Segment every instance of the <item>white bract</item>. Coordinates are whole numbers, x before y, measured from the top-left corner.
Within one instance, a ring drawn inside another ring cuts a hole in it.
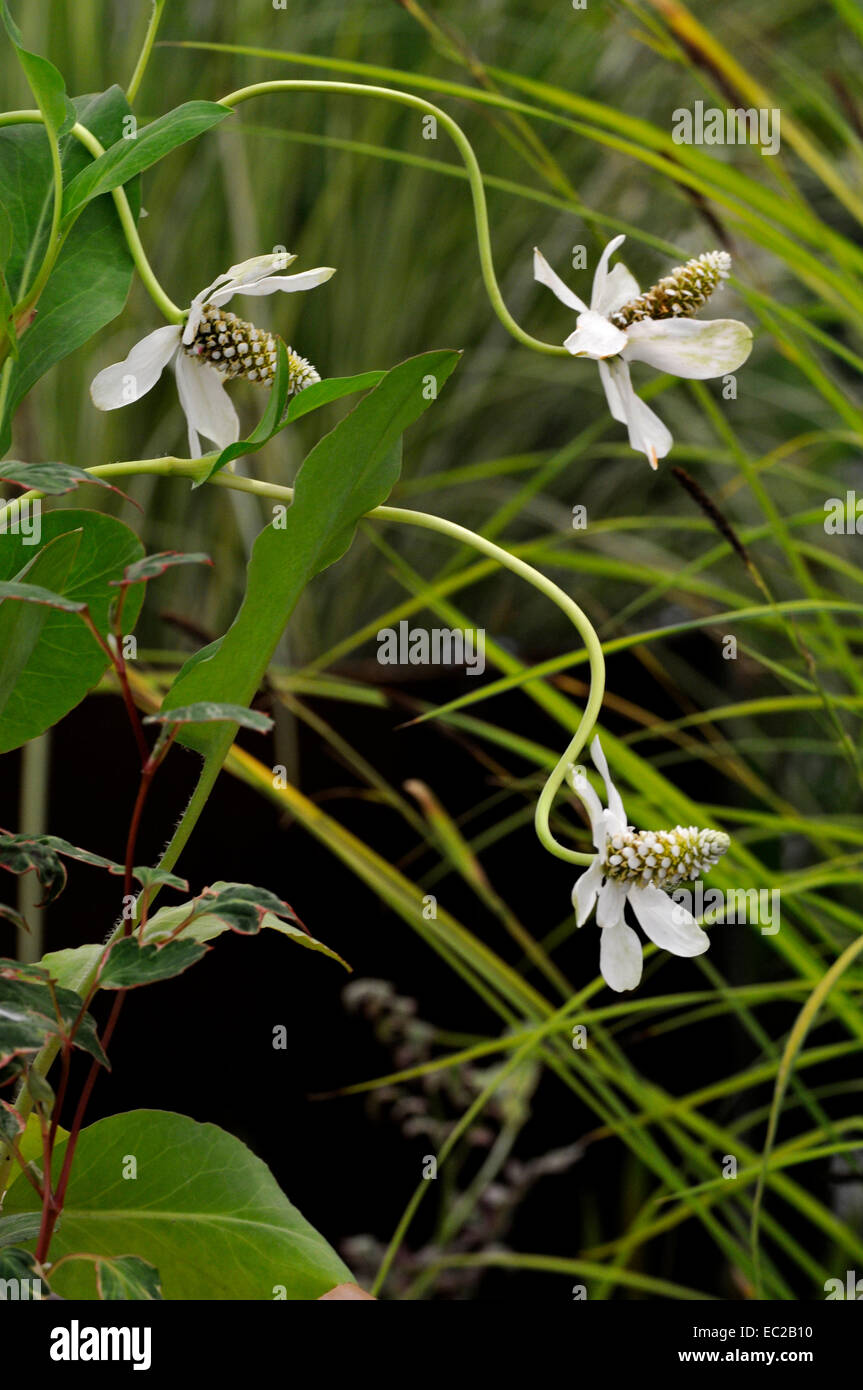
[[[534,252],[534,278],[550,289],[563,304],[577,313],[576,328],[563,342],[570,353],[596,360],[612,418],[627,425],[631,448],[645,454],[655,469],[659,458],[667,456],[673,442],[670,432],[655,413],[638,397],[632,386],[628,363],[637,360],[682,378],[708,379],[736,371],[750,355],[753,335],[746,325],[733,319],[699,321],[691,317],[728,275],[731,260],[726,252],[710,252],[687,262],[642,295],[634,277],[621,262],[609,270],[609,259],[626,238],[620,234],[606,245],[596,268],[589,308],[562,280],[536,248]]]
[[[321,267],[290,275],[277,274],[297,258],[284,252],[273,252],[232,266],[192,300],[185,325],[165,325],[141,339],[123,361],[107,367],[96,376],[89,391],[98,410],[112,410],[138,400],[153,388],[167,365],[174,364],[180,401],[187,420],[190,452],[193,457],[201,456],[199,434],[221,449],[239,439],[239,419],[222,381],[238,376],[265,383],[272,379],[278,350],[274,336],[220,310],[237,294],[253,296],[310,289],[327,281],[335,272],[333,268]],[[289,350],[293,391],[319,379],[312,367]]]
[[[728,849],[729,839],[723,832],[678,826],[669,831],[635,831],[628,823],[620,795],[612,780],[598,736],[593,738],[590,753],[606,787],[608,806],[604,810],[597,795],[583,773],[573,770],[570,782],[587,810],[597,855],[573,887],[573,902],[579,928],[584,924],[594,907],[600,930],[600,970],[609,987],[618,992],[635,989],[642,975],[642,946],[638,934],[624,921],[627,901],[646,935],[659,947],[678,956],[691,957],[708,950],[709,936],[698,926],[693,916],[667,894],[680,883],[695,880],[708,871]]]

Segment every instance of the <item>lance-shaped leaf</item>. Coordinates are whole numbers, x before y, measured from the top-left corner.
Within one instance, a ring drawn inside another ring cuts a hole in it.
[[[214,916],[224,922],[231,930],[242,933],[255,933],[260,930],[264,915],[269,912],[278,917],[298,922],[298,917],[289,904],[267,890],[240,883],[219,882],[204,890],[196,900],[195,916],[208,915]]]
[[[273,726],[273,719],[263,713],[233,704],[201,701],[187,706],[168,709],[146,717],[143,723],[182,724],[213,723],[231,723],[262,733],[268,732]]]
[[[145,1110],[111,1116],[81,1131],[64,1207],[63,1225],[52,1242],[52,1260],[82,1251],[105,1257],[125,1256],[130,1250],[159,1268],[166,1300],[272,1300],[276,1286],[285,1288],[288,1299],[311,1300],[353,1277],[338,1256],[282,1193],[267,1166],[238,1139],[215,1126],[169,1112]],[[89,1261],[64,1262],[51,1276],[54,1290],[66,1298],[95,1299],[95,1277]],[[8,1192],[7,1209],[10,1214],[35,1211],[39,1202],[29,1183],[18,1181]],[[123,1180],[123,1156],[132,1153],[137,1157],[137,1181]],[[56,1146],[53,1169],[56,1181],[64,1158],[65,1145]]]
[[[154,886],[162,886],[171,887],[181,891],[188,891],[188,881],[166,870],[154,867],[144,866],[136,866],[133,871],[133,876],[145,889]]]
[[[56,135],[71,127],[75,120],[75,110],[66,93],[65,82],[59,70],[48,60],[23,48],[21,31],[11,17],[6,0],[2,0],[0,12],[8,36],[13,46],[28,83],[46,122]]]
[[[20,400],[49,367],[80,347],[123,309],[135,267],[111,195],[93,200],[83,211],[64,240],[61,251],[38,303],[38,311],[19,341],[19,353],[9,377],[0,426],[0,454],[7,452],[11,433],[10,421]],[[44,128],[34,125],[0,128],[0,199],[6,206],[13,227],[13,242],[5,273],[10,295],[17,301],[23,297],[44,255],[51,218],[45,215],[53,196],[52,162]],[[122,90],[115,86],[106,93],[76,98],[77,119],[105,146],[119,139],[131,112]],[[71,133],[60,138],[63,171],[69,181],[94,158]],[[137,214],[140,200],[136,180],[124,187],[134,218]]]
[[[42,1046],[49,1037],[69,1037],[73,1026],[77,1024],[73,1042],[75,1046],[86,1051],[107,1067],[108,1060],[99,1042],[95,1023],[91,1015],[82,1012],[84,1002],[79,994],[33,977],[32,970],[19,968],[17,962],[1,960],[0,965],[0,1066],[6,1067],[12,1065],[20,1069]]]
[[[131,500],[122,490],[103,479],[75,466],[60,462],[25,463],[14,460],[6,460],[0,466],[0,481],[7,482],[26,490],[31,490],[52,496],[66,494],[82,484],[91,484],[113,491],[126,500]]]
[[[125,568],[122,578],[110,581],[112,586],[121,587],[148,581],[161,575],[168,569],[177,566],[192,564],[204,564],[212,566],[212,559],[204,553],[185,553],[173,551],[167,551],[149,555]]]
[[[83,863],[106,870],[114,876],[123,876],[125,872],[123,865],[74,845],[61,837],[48,834],[38,835],[14,834],[0,830],[0,867],[17,875],[34,871],[47,894],[39,906],[48,905],[59,896],[66,884],[66,871],[60,856],[75,859]],[[162,869],[145,866],[134,866],[132,875],[143,887],[168,886],[187,892],[188,881]],[[11,910],[0,905],[0,916],[16,917]]]
[[[0,1282],[9,1281],[21,1291],[20,1295],[22,1300],[38,1300],[50,1293],[51,1289],[41,1268],[37,1263],[33,1254],[14,1245],[0,1247]]]
[[[324,954],[350,971],[351,967],[339,954],[297,925],[298,920],[287,904],[278,899],[280,915],[267,907],[274,895],[243,885],[215,882],[204,894],[190,902],[158,911],[148,922],[144,931],[144,941],[164,940],[179,930],[176,940],[190,939],[200,942],[210,941],[229,930],[244,934],[266,929],[274,930],[306,949]]]
[[[8,1102],[0,1100],[0,1140],[8,1144],[17,1140],[20,1134],[24,1131],[25,1123],[18,1111]]]
[[[136,936],[121,938],[112,946],[99,977],[99,987],[110,990],[133,988],[171,978],[183,972],[203,957],[210,948],[190,940],[175,940],[160,946],[153,944],[140,945]]]
[[[234,459],[257,451],[277,433],[301,417],[335,400],[374,388],[387,373],[379,370],[346,377],[325,379],[307,386],[288,401],[289,377],[289,366],[285,346],[280,340],[276,371],[267,406],[258,424],[248,437],[225,447],[206,476],[195,483],[196,488]]]
[[[231,109],[212,102],[198,100],[185,103],[117,141],[71,180],[64,191],[63,218],[65,222],[71,214],[95,197],[123,185],[136,175],[159,161],[174,149],[197,137],[232,114]]]
[[[5,1247],[22,1243],[38,1237],[41,1224],[41,1217],[37,1215],[19,1214],[14,1216],[0,1216],[0,1247]]]
[[[384,501],[398,477],[401,462],[400,443],[404,430],[419,418],[458,364],[459,353],[445,350],[414,357],[392,369],[309,454],[297,475],[293,502],[286,515],[284,527],[266,526],[255,542],[249,566],[246,595],[230,629],[224,636],[187,661],[166,698],[166,704],[179,705],[205,700],[250,705],[297,601],[311,579],[339,558],[351,543],[359,517]],[[233,730],[203,729],[182,730],[179,741],[218,760],[226,756]]]
[[[117,1301],[124,1300],[147,1301],[163,1300],[160,1274],[154,1266],[136,1256],[126,1255],[112,1258],[97,1258],[96,1263],[96,1273],[98,1296],[102,1301]]]
[[[22,930],[29,932],[30,929],[24,917],[9,905],[0,903],[0,918],[10,921],[13,925]]]
[[[0,628],[13,608],[42,616],[44,623],[22,669],[16,651],[0,646],[0,672],[14,668],[13,689],[0,709],[0,752],[8,751],[39,735],[76,706],[99,680],[108,665],[108,658],[73,606],[85,604],[96,628],[105,638],[110,630],[109,614],[118,594],[108,581],[121,576],[125,567],[143,555],[143,546],[129,527],[112,517],[85,510],[65,509],[41,514],[38,518],[46,548],[61,538],[76,549],[65,579],[42,585],[72,604],[73,612],[14,601],[0,603]],[[19,582],[23,570],[33,574],[34,549],[25,533],[0,535],[0,580]],[[142,603],[143,587],[130,590],[124,609],[124,632],[132,632]]]

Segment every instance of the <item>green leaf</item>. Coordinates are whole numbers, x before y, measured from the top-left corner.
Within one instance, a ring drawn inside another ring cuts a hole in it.
[[[99,987],[110,990],[132,988],[171,978],[183,972],[203,957],[210,948],[189,940],[175,940],[162,945],[139,945],[137,937],[127,937],[119,940],[112,946],[99,978]]]
[[[48,614],[45,606],[30,603],[0,602],[0,717],[7,705],[21,674],[31,657],[42,633]],[[73,531],[56,537],[41,549],[19,573],[18,578],[54,591],[66,582],[80,544],[81,532]]]
[[[240,883],[219,882],[204,890],[194,902],[194,916],[211,915],[219,919],[232,930],[243,933],[255,933],[260,930],[261,924],[266,913],[297,922],[297,915],[289,904],[267,890]]]
[[[63,1225],[52,1242],[52,1260],[84,1250],[107,1258],[132,1253],[159,1267],[166,1300],[271,1300],[282,1286],[290,1299],[311,1300],[352,1276],[337,1255],[281,1192],[268,1168],[241,1141],[211,1124],[200,1124],[187,1117],[163,1111],[140,1110],[99,1121],[81,1132],[64,1207]],[[57,1292],[68,1298],[94,1299],[96,1293],[93,1271],[77,1260],[62,1266],[52,1280]],[[35,1211],[39,1201],[28,1183],[17,1182],[7,1195],[9,1214]],[[132,1153],[137,1160],[137,1179],[123,1179],[124,1158]],[[65,1148],[61,1143],[54,1156],[55,1174],[59,1174]]]
[[[169,937],[177,942],[206,943],[229,931],[247,935],[266,929],[276,931],[301,947],[325,955],[350,971],[351,967],[340,955],[297,925],[296,921],[286,920],[266,908],[265,903],[272,900],[283,915],[294,915],[288,904],[261,890],[251,889],[247,886],[215,882],[204,895],[173,907],[160,909],[147,921],[143,936],[145,945],[166,942]],[[59,985],[79,992],[98,963],[105,947],[99,943],[88,944],[47,954],[42,958],[41,965]],[[237,889],[245,889],[264,910],[259,910],[238,893]],[[214,902],[220,904],[217,912],[212,911]]]
[[[197,137],[232,114],[229,108],[207,101],[191,101],[178,107],[137,130],[135,135],[124,135],[72,179],[65,188],[62,212],[64,222],[76,210],[94,198],[126,183],[137,174],[156,163],[177,147]]]
[[[247,706],[255,695],[284,628],[303,589],[315,575],[338,559],[350,545],[358,519],[386,498],[400,473],[400,436],[428,407],[427,379],[433,379],[439,391],[459,361],[459,353],[447,349],[414,357],[392,369],[308,455],[297,476],[293,502],[286,514],[284,528],[269,524],[256,539],[249,565],[247,589],[241,608],[228,632],[185,664],[165,699],[169,706],[214,700]],[[181,733],[181,742],[200,751],[227,750],[233,732],[203,729]]]
[[[78,1019],[83,1006],[83,1000],[77,993],[57,986],[50,988],[46,982],[25,977],[22,970],[15,971],[16,962],[0,961],[0,1066],[12,1065],[18,1069],[24,1067],[49,1037],[59,1037],[68,1032]],[[74,1046],[86,1051],[107,1067],[109,1063],[98,1039],[95,1023],[90,1014],[84,1013],[77,1026],[74,1038]]]
[[[36,316],[19,341],[19,355],[11,370],[0,434],[0,455],[8,450],[11,433],[10,421],[20,400],[50,367],[74,351],[119,314],[128,296],[134,265],[110,195],[94,200],[79,217],[66,238],[51,275],[39,300]],[[51,162],[45,131],[29,125],[0,128],[0,198],[11,220],[14,238],[5,274],[12,299],[20,299],[45,250],[53,190]],[[117,86],[104,93],[75,99],[78,120],[103,143],[110,145],[121,136],[123,118],[131,113],[122,91]],[[60,143],[64,171],[70,178],[93,161],[76,137],[64,136]],[[136,182],[125,187],[133,214],[137,215],[140,200]]]
[[[47,123],[56,135],[75,122],[75,111],[66,93],[65,82],[60,72],[50,61],[23,48],[21,33],[11,16],[6,0],[2,0],[2,19],[30,88]]]
[[[146,717],[143,723],[180,724],[217,723],[229,722],[264,734],[273,728],[273,719],[259,711],[252,710],[236,704],[207,702],[201,701],[190,705],[167,709]]]
[[[100,1299],[106,1301],[132,1300],[141,1301],[162,1300],[161,1280],[158,1270],[152,1265],[135,1256],[121,1256],[111,1259],[97,1259],[96,1264],[97,1287]]]
[[[0,710],[0,752],[11,750],[44,732],[78,704],[103,675],[109,661],[81,620],[72,612],[49,611],[45,617],[39,638],[22,670],[17,673],[13,690]],[[74,532],[79,536],[78,548],[61,593],[72,604],[86,604],[96,628],[106,637],[109,630],[109,612],[117,596],[109,581],[121,577],[126,566],[142,557],[144,549],[132,531],[117,519],[94,512],[66,509],[41,514],[39,519],[45,544]],[[33,555],[26,535],[0,534],[0,582],[13,581]],[[124,610],[124,631],[132,632],[143,600],[143,587],[130,590]],[[0,648],[0,671],[13,658]]]
[[[71,600],[41,586],[27,583],[6,582],[0,581],[0,604],[5,600],[10,600],[43,605],[69,613],[81,613],[87,605],[79,601]]]
[[[136,562],[126,567],[122,579],[111,581],[112,586],[125,586],[130,584],[148,581],[161,575],[168,569],[177,566],[191,564],[200,564],[213,565],[209,556],[203,553],[185,553],[173,551],[166,551],[145,556],[142,560]]]
[[[17,1139],[24,1128],[24,1122],[18,1111],[8,1102],[0,1100],[0,1139],[7,1143]]]
[[[40,1120],[38,1116],[34,1113],[29,1116],[23,1132],[20,1137],[18,1145],[21,1155],[28,1164],[35,1168],[40,1164],[43,1152],[43,1144]],[[22,1169],[16,1161],[11,1169],[8,1186],[10,1186],[22,1176]],[[68,1132],[58,1125],[57,1133],[60,1138],[65,1140],[68,1136]]]
[[[10,921],[16,927],[25,931],[29,931],[29,928],[23,916],[14,909],[5,904],[0,904],[0,918]]]
[[[251,435],[226,447],[216,460],[207,476],[211,477],[228,463],[238,457],[254,452],[276,434],[299,418],[331,402],[352,394],[374,388],[387,373],[379,370],[348,377],[326,379],[306,387],[291,399],[285,414],[289,371],[284,344],[280,342],[276,374],[264,414]],[[201,486],[207,479],[202,477],[194,486]]]
[[[0,481],[11,483],[27,490],[33,490],[48,495],[62,495],[85,483],[106,488],[129,500],[119,488],[83,469],[61,462],[24,463],[8,459],[0,465]]]
[[[37,1215],[21,1214],[13,1216],[0,1216],[0,1248],[34,1239],[38,1236],[41,1224],[41,1217]]]
[[[0,1281],[12,1281],[19,1287],[21,1300],[40,1299],[43,1291],[51,1291],[33,1256],[30,1252],[11,1245],[0,1249]]]

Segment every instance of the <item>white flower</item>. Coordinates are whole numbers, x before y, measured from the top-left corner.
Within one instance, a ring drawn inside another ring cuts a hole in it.
[[[642,975],[642,945],[636,931],[625,923],[624,910],[628,901],[645,933],[659,947],[681,957],[692,957],[709,949],[709,938],[682,904],[675,903],[667,893],[682,882],[692,881],[708,871],[728,849],[729,839],[723,832],[679,826],[670,831],[637,831],[629,826],[619,792],[612,781],[598,736],[591,741],[591,756],[605,783],[608,805],[605,810],[584,774],[574,771],[570,781],[588,811],[596,857],[575,884],[572,895],[579,928],[583,925],[596,905],[596,922],[601,929],[600,970],[609,987],[619,992],[636,988]]]
[[[272,380],[277,358],[277,338],[222,309],[235,294],[256,296],[310,289],[325,282],[335,273],[334,268],[322,267],[290,275],[275,274],[297,258],[282,251],[249,259],[230,268],[192,300],[185,325],[170,325],[157,329],[139,341],[124,360],[106,368],[97,375],[89,388],[95,407],[106,412],[135,401],[152,389],[169,363],[174,363],[180,401],[187,420],[191,457],[201,456],[199,434],[221,449],[239,439],[239,420],[222,381],[239,375],[264,384]],[[292,394],[320,377],[307,361],[288,349]]]
[[[612,418],[627,425],[631,447],[647,456],[653,468],[671,449],[673,438],[660,419],[634,392],[627,363],[639,360],[678,377],[705,379],[733,372],[748,358],[753,343],[750,329],[732,318],[700,322],[691,317],[728,275],[731,262],[727,252],[708,252],[678,268],[642,296],[637,281],[621,262],[608,271],[609,258],[626,238],[621,234],[606,245],[595,270],[590,307],[574,294],[544,259],[538,248],[534,250],[534,278],[551,289],[561,302],[577,313],[576,328],[563,344],[571,354],[596,359]]]

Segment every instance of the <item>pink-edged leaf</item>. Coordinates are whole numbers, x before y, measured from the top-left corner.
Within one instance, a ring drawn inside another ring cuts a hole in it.
[[[231,722],[245,728],[264,733],[272,729],[274,720],[261,712],[249,709],[239,705],[207,702],[198,702],[190,705],[167,710],[146,717],[144,723],[179,724],[210,723],[215,722]]]
[[[148,581],[161,575],[168,569],[179,565],[196,564],[204,564],[212,566],[213,562],[209,556],[202,552],[190,553],[171,551],[165,551],[146,556],[125,568],[123,579],[109,581],[112,586],[124,587],[131,584]]]
[[[8,599],[41,604],[70,613],[82,613],[86,608],[86,604],[66,598],[40,586],[10,581],[0,582],[0,601]]]
[[[133,501],[124,491],[100,477],[95,476],[80,468],[61,462],[25,463],[14,460],[6,460],[0,466],[0,481],[7,482],[26,490],[33,490],[51,496],[66,494],[83,484],[92,484],[113,491],[128,501]]]

